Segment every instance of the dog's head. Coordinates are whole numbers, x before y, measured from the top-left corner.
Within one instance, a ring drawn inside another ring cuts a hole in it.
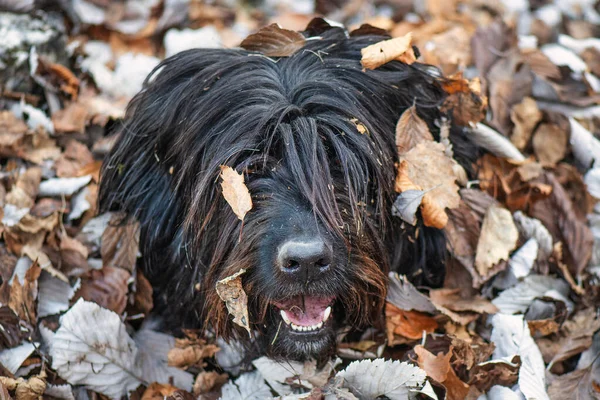
[[[354,327],[378,323],[385,300],[387,271],[395,258],[390,252],[390,213],[393,191],[395,153],[394,130],[400,113],[415,103],[423,119],[433,124],[444,91],[423,65],[392,62],[374,71],[364,71],[360,63],[360,49],[385,38],[373,36],[346,39],[342,32],[333,30],[314,40],[288,58],[273,59],[243,50],[190,50],[165,60],[149,77],[142,92],[131,103],[118,140],[103,168],[100,203],[103,210],[121,210],[138,219],[142,228],[140,245],[143,270],[154,286],[159,307],[171,326],[202,326],[205,321],[221,335],[243,337],[248,335],[233,324],[215,290],[216,282],[244,268],[243,283],[249,298],[250,322],[271,355],[297,359],[326,356],[335,346],[335,329],[345,323]],[[223,199],[218,177],[222,164],[243,172],[254,206],[241,223]]]

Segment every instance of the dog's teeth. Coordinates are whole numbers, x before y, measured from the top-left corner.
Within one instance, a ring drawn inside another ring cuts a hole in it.
[[[319,322],[316,326],[316,329],[320,329],[323,325],[323,321]]]
[[[280,313],[282,318],[287,325],[290,325],[291,323],[290,319],[287,316],[286,312],[284,310],[280,310]]]
[[[325,310],[323,316],[323,322],[327,321],[331,313],[331,306],[328,306]]]

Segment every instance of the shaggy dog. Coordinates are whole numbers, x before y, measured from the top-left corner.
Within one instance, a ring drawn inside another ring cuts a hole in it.
[[[216,282],[246,268],[243,278],[252,329],[261,351],[273,357],[289,359],[326,358],[335,351],[336,330],[342,326],[361,327],[381,325],[389,271],[398,271],[419,284],[437,286],[443,281],[446,252],[443,232],[420,224],[412,228],[391,215],[397,157],[394,128],[402,112],[414,104],[436,137],[439,133],[436,123],[442,116],[438,108],[446,95],[434,68],[417,63],[410,66],[395,60],[375,70],[362,70],[361,48],[388,38],[377,35],[350,37],[340,28],[330,28],[289,57],[273,58],[240,49],[197,49],[186,51],[164,60],[147,79],[142,91],[131,101],[119,137],[103,166],[100,193],[100,211],[121,211],[141,224],[139,267],[153,285],[156,310],[168,328],[209,328],[226,338],[248,339],[248,333],[233,323],[215,289]],[[219,178],[220,166],[229,166],[243,174],[254,205],[242,224],[222,196]],[[472,155],[460,128],[451,129],[455,158],[467,166]]]

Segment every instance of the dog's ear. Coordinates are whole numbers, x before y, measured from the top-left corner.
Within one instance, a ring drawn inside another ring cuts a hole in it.
[[[395,251],[391,264],[391,270],[407,276],[409,280],[418,286],[441,287],[444,281],[445,275],[445,266],[448,255],[446,248],[446,239],[443,231],[435,228],[427,227],[423,224],[420,217],[419,221],[415,227],[405,224],[395,223],[393,238],[393,247]]]

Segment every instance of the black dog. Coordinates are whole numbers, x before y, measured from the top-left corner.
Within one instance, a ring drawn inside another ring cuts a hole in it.
[[[131,101],[117,142],[103,167],[100,195],[101,211],[122,211],[141,222],[140,267],[153,285],[157,312],[163,316],[167,329],[209,327],[227,338],[247,339],[249,335],[231,322],[226,309],[214,290],[216,282],[244,268],[248,271],[243,277],[244,288],[249,297],[250,320],[265,353],[275,357],[297,359],[328,357],[335,348],[335,332],[342,324],[358,327],[381,323],[389,270],[400,271],[419,283],[437,287],[443,280],[446,252],[443,232],[422,226],[405,227],[399,218],[391,217],[396,156],[394,129],[401,113],[413,104],[436,136],[438,132],[434,122],[443,116],[437,108],[446,96],[432,67],[393,61],[373,71],[364,71],[360,63],[362,48],[388,38],[380,36],[348,37],[337,27],[321,34],[321,38],[307,41],[305,47],[289,57],[274,59],[244,50],[188,50],[163,61],[147,79],[143,90]],[[243,227],[222,196],[218,175],[223,164],[243,173],[255,207],[246,215]],[[471,155],[459,128],[451,132],[456,158],[466,166]]]

